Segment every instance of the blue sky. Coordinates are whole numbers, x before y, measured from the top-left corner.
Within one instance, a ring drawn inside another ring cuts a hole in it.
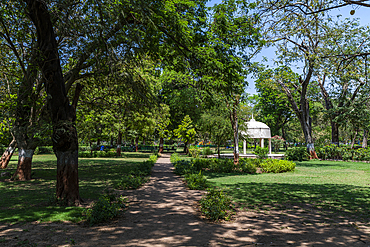
[[[341,15],[340,19],[341,18],[357,18],[360,20],[360,24],[364,26],[369,26],[370,24],[370,8],[354,5],[352,6],[348,6],[336,9],[331,11],[331,14],[335,16],[336,15]],[[263,57],[267,57],[269,61],[268,64],[272,65],[273,64],[272,60],[274,59],[275,53],[273,48],[266,48],[261,51],[261,53],[256,56],[253,61],[261,61]],[[246,91],[250,94],[255,94],[256,92],[254,86],[254,80],[251,78],[248,79],[249,85]],[[210,0],[207,4],[207,6],[212,6],[215,4],[221,3],[223,1],[221,0]],[[353,8],[355,10],[355,14],[350,16],[350,12]]]

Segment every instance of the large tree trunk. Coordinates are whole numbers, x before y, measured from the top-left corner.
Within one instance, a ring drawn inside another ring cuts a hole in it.
[[[163,151],[164,142],[164,138],[162,137],[160,138],[159,149],[159,153],[162,153]]]
[[[18,163],[16,172],[12,176],[11,180],[18,180],[22,181],[31,179],[31,172],[33,153],[34,155],[34,150],[32,149],[28,149],[18,148]]]
[[[38,65],[42,72],[45,80],[45,87],[48,98],[48,107],[51,114],[53,129],[53,133],[52,138],[54,151],[57,157],[57,185],[56,194],[57,198],[65,200],[70,204],[78,204],[82,201],[79,195],[78,170],[78,142],[77,133],[75,125],[76,115],[76,108],[80,91],[83,90],[81,86],[77,86],[72,105],[70,105],[67,95],[58,53],[58,48],[51,20],[46,4],[40,0],[24,0],[27,4],[29,15],[36,28],[38,53],[39,53],[38,61]]]
[[[0,159],[0,169],[6,169],[9,163],[12,156],[13,155],[16,148],[16,142],[15,137],[11,142],[8,147],[3,154]]]

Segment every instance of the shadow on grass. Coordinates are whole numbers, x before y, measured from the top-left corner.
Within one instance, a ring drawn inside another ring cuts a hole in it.
[[[363,222],[369,222],[370,214],[368,210],[370,206],[370,188],[350,185],[328,184],[298,184],[276,183],[237,183],[235,184],[221,184],[233,199],[247,208],[262,208],[266,206],[279,209],[283,209],[287,207],[296,205],[307,209],[320,210],[328,214],[350,216],[355,218]]]
[[[132,152],[131,154],[131,152],[129,153],[125,152],[123,156],[126,158],[143,158],[147,159],[154,153],[149,152],[145,153],[139,152],[141,153],[136,153]]]

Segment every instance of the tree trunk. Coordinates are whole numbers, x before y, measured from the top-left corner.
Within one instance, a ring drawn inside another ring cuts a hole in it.
[[[122,133],[120,130],[118,134],[117,145],[117,156],[120,157],[121,155],[121,151],[122,137]]]
[[[138,135],[135,139],[135,151],[138,152],[139,150],[138,146],[139,144],[139,139]]]
[[[13,139],[9,145],[8,147],[3,154],[0,159],[0,169],[6,169],[9,163],[12,156],[13,155],[17,145],[16,141],[13,137]]]
[[[18,154],[19,152],[18,159],[18,163],[16,172],[12,176],[11,180],[18,180],[23,181],[32,179],[31,178],[31,174],[32,160],[34,152],[34,150],[30,149],[28,149],[18,148]]]
[[[182,151],[186,154],[188,154],[188,142],[185,142],[184,151]]]
[[[230,113],[230,118],[233,131],[233,139],[234,149],[233,153],[234,157],[234,163],[236,166],[239,162],[239,147],[238,143],[239,141],[239,137],[238,122],[237,109],[239,105],[239,98],[237,95],[233,102],[232,110]]]
[[[53,136],[52,134],[53,149],[57,157],[57,181],[56,196],[60,199],[66,200],[68,204],[78,204],[82,201],[79,195],[78,172],[78,139],[75,124],[77,103],[82,86],[78,84],[77,85],[72,105],[69,104],[58,53],[58,46],[55,36],[52,22],[46,4],[40,0],[23,0],[27,4],[28,14],[34,24],[36,29],[38,53],[39,55],[37,63],[43,75],[45,82],[45,89],[48,96],[48,106],[51,116],[53,127]]]
[[[338,123],[337,123],[332,120],[331,119],[331,123],[332,137],[332,143],[338,145],[339,147],[339,127]]]
[[[363,139],[362,148],[367,148],[368,135],[368,131],[366,130],[364,130]]]
[[[162,137],[160,138],[159,149],[159,153],[162,153],[163,151],[164,142],[164,138]]]
[[[221,158],[220,153],[220,146],[221,145],[217,144],[217,148],[218,158],[220,159]]]

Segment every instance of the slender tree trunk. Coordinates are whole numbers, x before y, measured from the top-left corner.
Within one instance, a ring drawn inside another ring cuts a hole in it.
[[[159,153],[162,153],[163,151],[164,142],[164,138],[162,137],[160,138],[159,149]]]
[[[17,145],[15,138],[13,138],[13,139],[9,145],[8,147],[3,154],[0,159],[0,169],[6,169],[9,163],[12,156],[13,155],[16,148],[16,143]]]
[[[34,24],[36,29],[38,53],[39,55],[37,62],[45,80],[45,87],[48,98],[48,107],[50,112],[53,125],[53,133],[52,138],[54,151],[57,157],[57,183],[56,194],[57,198],[66,200],[70,204],[79,204],[81,200],[79,193],[78,170],[78,139],[75,124],[77,103],[82,86],[77,85],[72,105],[69,102],[64,81],[58,53],[58,46],[55,36],[52,22],[46,4],[40,0],[23,0],[27,4],[28,14]]]
[[[368,135],[368,131],[364,129],[363,139],[362,148],[367,148]]]
[[[233,151],[234,157],[234,163],[236,166],[239,162],[239,147],[238,143],[239,141],[239,137],[238,122],[237,109],[239,105],[239,96],[236,96],[235,100],[234,98],[234,103],[232,107],[232,111],[230,113],[230,118],[233,131],[233,135],[234,153]]]
[[[188,146],[188,142],[185,142],[184,151],[182,151],[186,154],[188,154],[188,149],[189,151]]]
[[[119,157],[121,156],[121,152],[122,138],[122,133],[120,130],[118,134],[117,145],[117,156]]]
[[[135,151],[138,152],[139,150],[138,146],[139,144],[139,139],[138,135],[135,139]]]
[[[221,158],[220,153],[220,144],[217,144],[217,148],[218,158],[220,159]]]
[[[331,119],[331,123],[332,137],[332,143],[338,145],[339,147],[339,127],[338,123],[337,123],[332,120]]]

